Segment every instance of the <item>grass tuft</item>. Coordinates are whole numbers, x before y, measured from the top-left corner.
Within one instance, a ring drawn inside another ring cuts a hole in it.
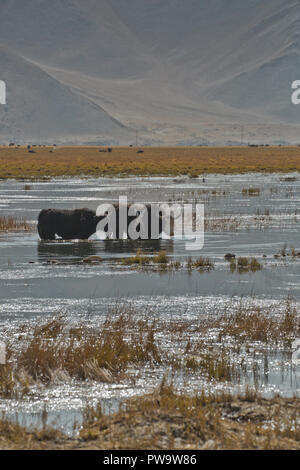
[[[30,232],[34,231],[34,225],[31,223],[22,218],[16,218],[12,216],[0,216],[0,232]]]
[[[262,267],[261,263],[258,262],[256,258],[239,257],[237,260],[234,258],[226,259],[231,262],[230,263],[230,268],[231,272],[233,272],[238,271],[239,273],[243,273],[251,271],[252,272],[261,271]]]

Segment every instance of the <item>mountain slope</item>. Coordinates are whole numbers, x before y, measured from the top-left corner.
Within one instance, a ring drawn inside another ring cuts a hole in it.
[[[0,108],[1,136],[29,138],[58,138],[62,141],[83,142],[102,139],[105,135],[110,142],[127,143],[132,141],[133,129],[139,130],[139,141],[153,143],[240,141],[240,125],[245,126],[251,141],[298,141],[299,109],[291,103],[291,82],[300,78],[300,6],[298,0],[206,0],[127,0],[26,0],[2,0],[0,7],[0,58],[2,78],[6,80],[9,93],[6,113]],[[38,133],[33,122],[40,122]],[[17,80],[24,73],[24,81]]]
[[[126,129],[122,125],[112,118],[100,107],[89,101],[84,97],[77,95],[67,87],[58,82],[33,64],[7,50],[0,48],[0,61],[2,68],[2,78],[7,84],[7,106],[0,106],[0,136],[3,140],[9,135],[11,141],[36,141],[47,142],[55,140],[62,141],[75,141],[79,132],[82,138],[88,140],[93,139],[97,136],[105,141],[114,140],[116,136],[124,136]]]

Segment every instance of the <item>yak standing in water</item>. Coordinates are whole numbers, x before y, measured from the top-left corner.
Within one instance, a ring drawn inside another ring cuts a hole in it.
[[[69,210],[47,209],[43,209],[39,214],[37,227],[39,235],[42,240],[54,240],[56,235],[60,237],[64,240],[79,239],[87,239],[97,231],[97,225],[105,216],[97,216],[95,211],[84,208],[82,209]],[[147,214],[147,223],[148,239],[151,239],[151,205],[146,204]],[[116,229],[115,238],[119,238],[119,211],[120,209],[118,204],[113,204],[116,212]],[[128,215],[128,207],[127,209],[127,227],[137,217],[135,216]],[[159,212],[159,235],[161,235],[162,231],[162,214]],[[173,221],[171,217],[171,226],[173,225]]]
[[[95,211],[83,208],[85,209],[66,210],[50,209],[43,209],[40,213],[38,219],[38,226],[37,226],[39,235],[42,240],[54,240],[56,235],[65,240],[76,239],[87,239],[96,232],[97,226],[99,219],[96,215]]]

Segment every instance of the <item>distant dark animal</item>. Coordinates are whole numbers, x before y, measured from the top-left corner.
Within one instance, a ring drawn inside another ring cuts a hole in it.
[[[236,258],[236,255],[231,253],[227,253],[224,257],[226,261],[230,261]]]
[[[38,216],[38,225],[37,227],[39,235],[42,240],[54,240],[56,235],[64,240],[79,239],[87,239],[96,232],[98,223],[107,216],[109,220],[108,212],[100,216],[96,215],[95,211],[86,208],[82,209],[69,210],[47,209],[43,209]],[[124,233],[120,233],[119,219],[120,209],[119,204],[114,204],[116,216],[116,223],[115,230],[110,233],[110,228],[108,223],[103,227],[104,232],[113,239],[121,239]],[[146,239],[152,239],[152,206],[150,204],[146,205],[147,213],[145,220],[146,225],[144,233]],[[163,230],[162,214],[160,212],[159,216],[157,230],[158,233],[154,234],[153,239],[159,238]],[[129,239],[128,229],[129,225],[139,216],[139,212],[135,215],[128,215],[128,206],[127,208],[127,233]],[[171,235],[172,234],[174,223],[171,217],[170,224]],[[136,228],[137,232],[142,231],[142,227],[139,223]]]
[[[139,154],[143,154],[145,152],[143,150],[139,150],[135,153]]]

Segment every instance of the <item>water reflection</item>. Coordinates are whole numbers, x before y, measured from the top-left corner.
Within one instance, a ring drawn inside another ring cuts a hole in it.
[[[51,260],[63,261],[64,263],[79,260],[81,260],[86,257],[95,255],[102,256],[106,254],[120,255],[121,254],[134,254],[138,250],[151,254],[163,250],[167,251],[169,253],[173,253],[174,249],[174,245],[172,240],[159,240],[109,240],[101,241],[95,240],[70,242],[57,240],[55,241],[39,241],[37,245],[38,258],[40,262],[43,262]]]
[[[141,250],[146,253],[150,253],[157,252],[163,250],[167,251],[169,253],[173,253],[174,249],[174,245],[173,240],[166,240],[157,239],[153,240],[135,240],[137,241],[129,240],[108,240],[104,241],[104,248],[105,252],[118,254],[129,253],[136,253],[137,250]]]
[[[88,256],[97,255],[101,247],[99,243],[90,241],[88,242],[84,241],[80,242],[65,242],[59,241],[47,242],[39,241],[37,245],[38,257],[39,261],[43,262],[50,259],[55,259],[61,261],[61,260],[66,261],[66,259],[83,258]]]

